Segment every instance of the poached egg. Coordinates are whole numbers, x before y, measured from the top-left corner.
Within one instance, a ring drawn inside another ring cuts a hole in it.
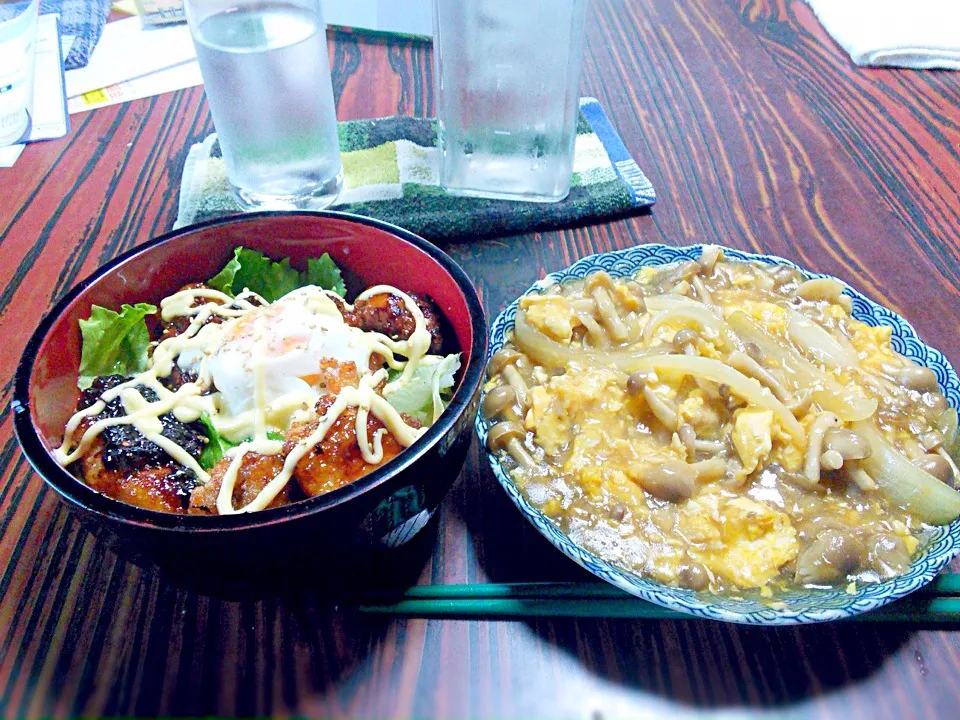
[[[309,286],[295,290],[271,304],[258,307],[237,318],[225,322],[209,334],[214,337],[209,345],[179,354],[178,363],[182,370],[198,370],[202,359],[206,356],[207,370],[219,394],[220,415],[227,425],[220,430],[229,436],[249,437],[253,413],[260,408],[264,409],[266,423],[282,431],[296,411],[309,412],[324,389],[319,372],[322,360],[334,360],[342,363],[353,362],[361,374],[368,369],[372,340],[360,329],[347,325],[335,303],[319,288]]]

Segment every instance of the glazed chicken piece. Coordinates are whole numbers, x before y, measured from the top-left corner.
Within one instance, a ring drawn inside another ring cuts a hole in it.
[[[375,331],[387,336],[394,340],[404,340],[410,337],[416,326],[415,320],[400,297],[391,293],[381,293],[356,302],[351,310],[347,310],[341,302],[337,303],[346,323],[366,331]],[[410,293],[411,297],[423,313],[427,328],[432,338],[429,352],[435,354],[441,351],[443,340],[436,307],[429,298]]]
[[[356,434],[357,408],[348,406],[339,416],[320,443],[304,456],[296,466],[293,475],[301,490],[308,496],[316,496],[336,489],[353,481],[376,467],[366,462],[361,453]],[[284,454],[290,453],[296,443],[312,434],[318,426],[318,421],[294,424],[286,435]],[[383,463],[401,452],[403,448],[388,430],[382,435]],[[371,412],[367,421],[367,437],[372,446],[374,433],[385,426]],[[318,402],[316,408],[318,416],[322,417],[335,401],[335,396],[323,396]],[[414,427],[420,426],[417,420],[404,416],[404,421]]]
[[[298,425],[287,432],[283,450],[280,455],[268,456],[248,452],[241,463],[233,493],[233,507],[238,509],[250,503],[269,482],[281,472],[286,457],[297,441],[307,436],[317,428],[317,422]],[[359,385],[359,375],[355,363],[338,361],[331,358],[321,360],[317,373],[303,379],[324,388],[326,403],[322,406],[318,403],[317,410],[322,414],[344,387]],[[213,468],[208,482],[195,488],[191,495],[189,512],[195,514],[217,514],[216,502],[230,458],[222,458]],[[302,489],[306,483],[298,482],[288,482],[284,489],[267,507],[277,507],[303,497]],[[302,472],[298,469],[294,474],[295,479],[299,473],[305,477],[316,471],[316,462],[310,462],[311,454],[304,458],[299,465],[309,468]],[[331,485],[331,489],[347,482],[325,476]],[[359,452],[351,426],[349,430],[358,457]],[[356,410],[351,408],[352,416],[355,422]],[[385,457],[388,446],[384,437]],[[327,437],[333,438],[334,427]],[[314,494],[318,494],[327,490],[320,489]],[[359,470],[358,475],[367,471]]]
[[[159,340],[162,341],[175,336],[179,335],[187,330],[190,326],[191,318],[186,316],[179,316],[167,321],[161,321],[161,326],[162,332]],[[199,283],[189,283],[180,288],[180,291],[203,288],[209,289],[207,285]],[[224,319],[215,313],[211,313],[203,324],[212,323],[222,323]],[[191,303],[191,307],[197,307],[210,301],[204,298],[197,298]]]
[[[174,392],[183,385],[197,382],[198,378],[196,371],[183,371],[175,361],[174,361],[170,374],[165,377],[158,378],[160,383],[170,390]],[[212,392],[213,388],[209,387],[202,391],[204,395]]]
[[[100,437],[80,462],[85,483],[99,492],[120,501],[147,509],[171,513],[182,513],[186,511],[192,489],[198,480],[193,472],[172,461],[165,465],[149,466],[130,471],[106,467],[104,463],[104,442]]]
[[[133,425],[121,424],[105,428],[95,440],[90,450],[79,462],[79,469],[86,484],[98,491],[113,498],[148,509],[170,512],[184,512],[188,504],[190,492],[198,480],[193,472],[177,463],[160,447],[145,437]],[[207,441],[201,423],[181,423],[170,413],[159,416],[163,427],[162,434],[182,447],[191,455],[198,455]],[[97,377],[90,388],[82,393],[77,406],[78,411],[87,408],[98,401],[103,393],[127,380],[119,375]],[[123,416],[125,412],[120,398],[115,398],[99,413],[84,420],[78,429],[76,437],[80,438],[87,428],[98,420]],[[158,399],[156,394],[148,388],[140,386],[138,390],[147,401],[154,402]]]
[[[280,455],[263,455],[249,451],[244,456],[238,471],[232,495],[232,505],[237,510],[251,503],[266,485],[281,472],[284,463],[285,453]],[[189,503],[189,514],[217,514],[217,500],[225,474],[231,462],[232,458],[222,457],[210,471],[210,479],[205,483],[197,485],[190,494]],[[269,503],[268,508],[278,507],[292,502],[291,489],[292,483],[288,482],[281,492]]]
[[[322,358],[319,363],[319,368],[316,374],[302,377],[308,383],[317,385],[325,389],[324,394],[338,395],[344,386],[358,387],[359,383],[359,374],[355,363],[351,361],[342,362],[332,358]],[[382,366],[382,361],[375,354],[371,358],[371,367],[376,360],[376,368]]]

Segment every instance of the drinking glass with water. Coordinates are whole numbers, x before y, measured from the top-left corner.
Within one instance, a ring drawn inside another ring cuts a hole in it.
[[[551,202],[562,200],[569,193],[578,106],[578,86],[586,0],[434,0],[434,47],[441,185],[452,194],[489,198]]]
[[[32,100],[35,49],[35,41],[39,0],[0,0],[0,147],[20,141],[29,133],[30,122],[29,109]]]
[[[318,209],[331,204],[341,190],[343,178],[324,24],[319,0],[186,0],[185,5],[208,101],[226,167],[226,172],[237,201],[246,209]]]

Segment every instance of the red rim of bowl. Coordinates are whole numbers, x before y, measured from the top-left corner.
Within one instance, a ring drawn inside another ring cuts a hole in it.
[[[460,266],[443,251],[424,239],[397,226],[375,219],[331,211],[262,211],[206,221],[186,226],[150,240],[113,259],[73,287],[42,319],[26,345],[15,374],[15,388],[12,406],[15,433],[31,466],[51,487],[72,504],[115,522],[177,531],[216,532],[266,526],[313,514],[344,503],[374,488],[415,463],[452,428],[461,417],[482,381],[487,345],[487,322],[475,288]],[[89,286],[129,259],[182,235],[204,228],[277,216],[292,217],[330,217],[375,227],[408,242],[438,262],[461,290],[470,316],[472,335],[469,361],[449,405],[438,421],[412,445],[380,467],[355,481],[328,493],[280,507],[225,517],[168,513],[145,509],[116,500],[94,490],[75,477],[55,461],[41,439],[33,421],[29,400],[29,387],[37,352],[56,318]]]

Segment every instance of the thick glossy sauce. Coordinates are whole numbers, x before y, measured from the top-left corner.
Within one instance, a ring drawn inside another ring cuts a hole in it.
[[[902,573],[924,535],[923,513],[891,500],[862,447],[872,444],[875,459],[884,447],[903,461],[949,463],[955,480],[956,468],[938,424],[947,406],[936,386],[910,387],[909,377],[923,373],[890,347],[889,328],[868,326],[852,318],[840,286],[808,283],[793,269],[721,260],[709,266],[696,263],[647,269],[634,278],[613,279],[602,273],[522,298],[514,337],[492,361],[485,413],[495,421],[490,441],[526,497],[580,544],[606,559],[669,584],[728,593],[758,587],[762,594],[799,585],[844,585],[876,581]],[[950,504],[956,492],[934,481]]]

